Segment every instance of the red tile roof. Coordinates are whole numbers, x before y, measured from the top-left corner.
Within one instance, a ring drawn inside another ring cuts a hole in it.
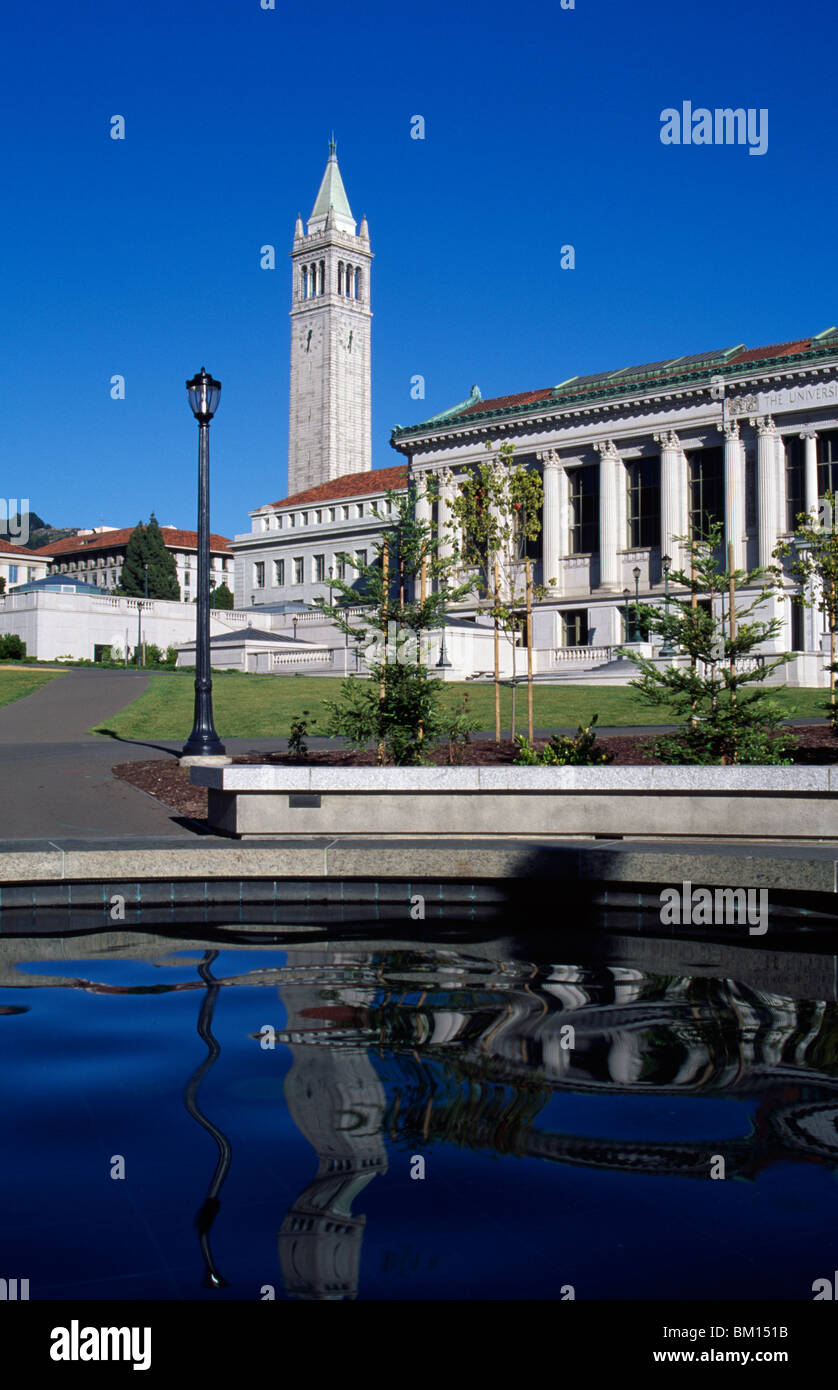
[[[27,557],[35,557],[41,559],[49,558],[51,552],[51,548],[47,547],[42,550],[35,550],[27,548],[11,543],[7,542],[0,538],[0,555],[12,554]]]
[[[407,487],[407,465],[398,465],[391,467],[348,474],[287,497],[258,509],[259,512],[280,507],[350,498],[361,498],[385,492],[390,489],[397,490]]]
[[[34,553],[42,556],[55,555],[64,555],[117,548],[126,544],[135,528],[131,527],[85,536],[69,537],[38,549]],[[160,527],[167,547],[174,550],[197,549],[197,532],[189,531],[171,527]],[[229,541],[226,537],[210,533],[210,547],[212,551],[229,552]]]
[[[812,339],[807,339],[759,348],[746,349],[729,360],[728,364],[738,364],[806,352],[812,347]]]
[[[480,413],[487,409],[495,410],[534,403],[543,399],[549,399],[552,394],[552,388],[548,387],[478,402],[462,412],[463,417],[475,413]]]

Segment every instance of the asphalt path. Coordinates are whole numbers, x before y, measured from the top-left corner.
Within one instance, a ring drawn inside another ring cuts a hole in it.
[[[110,769],[117,763],[179,756],[190,730],[179,740],[144,741],[89,734],[86,730],[99,725],[139,697],[149,687],[147,673],[71,668],[32,694],[0,708],[0,776],[5,794],[0,801],[0,840],[87,839],[162,836],[191,839],[200,831],[145,793],[114,777]],[[228,754],[285,751],[287,739],[225,738],[223,730],[219,730]],[[600,735],[646,735],[661,732],[665,726],[599,727]],[[343,746],[340,741],[311,736],[306,742],[312,750]],[[795,722],[820,724],[822,719],[812,718]],[[536,730],[536,735],[547,736],[555,730]],[[488,731],[473,737],[493,738]]]

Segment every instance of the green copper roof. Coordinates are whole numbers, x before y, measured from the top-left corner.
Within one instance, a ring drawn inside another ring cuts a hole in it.
[[[335,141],[331,139],[329,158],[310,219],[326,218],[330,208],[334,208],[335,214],[353,220],[351,211],[337,161]]]
[[[482,396],[478,385],[473,385],[471,389],[471,394],[468,400],[461,402],[454,406],[428,419],[424,424],[436,423],[459,414],[468,408],[482,401]]]
[[[832,327],[813,337],[749,351],[741,344],[725,349],[668,359],[655,363],[603,373],[568,378],[554,387],[481,401],[478,397],[415,425],[392,427],[391,444],[402,438],[421,435],[433,426],[461,421],[466,428],[480,430],[486,422],[528,414],[544,414],[550,410],[598,404],[654,390],[698,385],[717,377],[737,377],[750,373],[757,375],[774,367],[785,367],[834,360],[838,346],[838,329]]]

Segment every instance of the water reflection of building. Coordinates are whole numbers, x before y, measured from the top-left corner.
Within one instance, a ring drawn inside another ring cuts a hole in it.
[[[357,1296],[365,1216],[352,1214],[352,1204],[374,1176],[387,1171],[387,1158],[382,1136],[382,1119],[388,1104],[384,1089],[368,1055],[366,1039],[359,1035],[354,1046],[329,1046],[330,1030],[345,1032],[344,1023],[362,1029],[365,1006],[372,998],[374,989],[345,987],[339,1004],[323,1001],[322,966],[350,965],[353,957],[334,951],[325,962],[322,952],[294,952],[294,967],[303,980],[284,984],[280,992],[288,1014],[287,1030],[278,1037],[289,1044],[293,1060],[285,1082],[285,1097],[292,1120],[318,1154],[318,1172],[287,1213],[279,1237],[280,1264],[286,1291],[293,1296],[315,1299],[345,1299]],[[306,974],[317,977],[317,983],[305,980]],[[326,1045],[313,1045],[316,1038]]]

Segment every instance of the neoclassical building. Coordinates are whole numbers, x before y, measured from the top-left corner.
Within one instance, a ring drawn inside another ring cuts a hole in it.
[[[556,386],[483,401],[476,386],[469,399],[417,425],[394,428],[391,441],[418,482],[437,474],[440,500],[425,513],[447,535],[448,509],[459,478],[488,455],[487,445],[512,444],[515,460],[542,472],[544,492],[542,530],[534,552],[536,580],[548,588],[533,625],[542,672],[584,649],[589,662],[609,659],[609,648],[625,639],[625,598],[635,596],[635,570],[641,600],[660,602],[663,591],[662,558],[668,554],[675,569],[685,561],[677,539],[712,516],[722,521],[738,568],[769,564],[779,539],[790,536],[798,513],[814,508],[825,491],[838,489],[838,330],[831,328],[815,336],[752,350],[742,345],[614,371],[568,378]],[[775,605],[784,633],[771,647],[803,654],[821,653],[824,618],[815,610],[803,608],[791,581]],[[822,664],[816,657],[794,664],[800,682],[819,684]]]
[[[330,578],[349,580],[374,552],[386,511],[385,493],[418,482],[420,515],[436,527],[441,543],[450,543],[450,508],[459,480],[508,442],[517,461],[543,475],[544,503],[540,536],[529,548],[536,582],[546,590],[533,619],[534,667],[542,677],[606,665],[626,637],[627,600],[663,601],[665,556],[675,571],[686,563],[678,538],[714,517],[722,522],[738,569],[769,565],[779,539],[790,536],[798,513],[814,509],[826,490],[838,491],[838,328],[774,346],[748,348],[743,344],[563,380],[557,385],[484,400],[477,387],[461,402],[420,423],[394,427],[390,442],[402,459],[401,465],[372,470],[370,439],[370,300],[372,255],[366,218],[357,234],[333,143],[306,230],[298,217],[291,252],[291,359],[288,496],[251,511],[251,530],[230,542],[236,565],[235,599],[240,607],[300,611],[328,593]],[[791,650],[799,657],[779,678],[805,684],[823,683],[824,615],[804,605],[790,579],[768,614],[780,618],[783,632],[766,650]],[[485,642],[466,642],[469,618],[483,638],[485,620],[467,603],[454,614],[458,627],[453,675],[472,674],[485,666]],[[424,486],[432,475],[438,500],[431,501]]]

